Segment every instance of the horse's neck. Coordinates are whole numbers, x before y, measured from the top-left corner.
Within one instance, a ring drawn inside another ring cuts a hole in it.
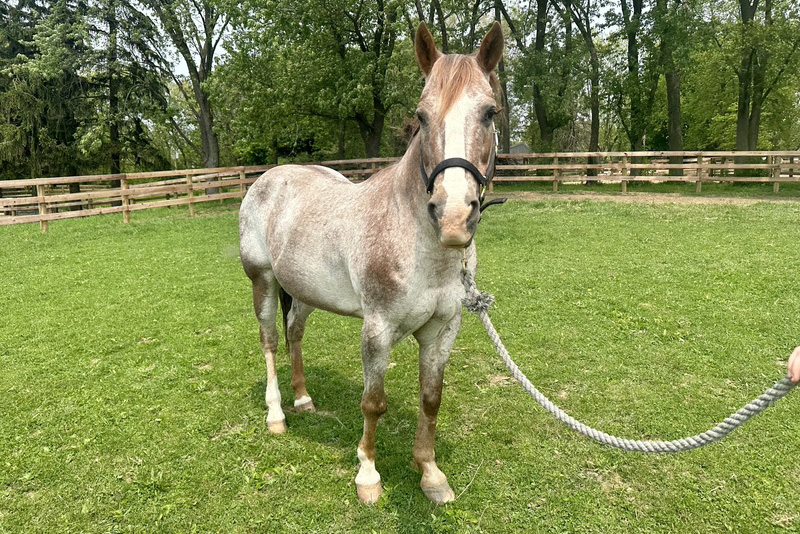
[[[427,219],[427,203],[430,198],[425,189],[420,172],[420,136],[418,135],[412,140],[400,161],[391,169],[394,175],[390,177],[393,197],[403,203],[407,203],[410,212],[420,225],[431,226]]]

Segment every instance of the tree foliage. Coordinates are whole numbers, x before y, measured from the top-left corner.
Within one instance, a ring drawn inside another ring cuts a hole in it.
[[[273,0],[7,0],[0,3],[0,174],[3,178],[187,166],[270,162],[400,154],[405,148],[422,82],[411,47],[418,22],[425,19],[443,51],[470,52],[495,19],[503,22],[507,45],[501,73],[505,120],[498,122],[504,141],[525,142],[536,150],[685,149],[800,149],[800,7],[795,0],[357,0],[300,0],[290,3]]]

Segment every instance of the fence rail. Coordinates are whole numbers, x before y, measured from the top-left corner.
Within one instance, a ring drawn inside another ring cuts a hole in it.
[[[193,216],[196,203],[234,198],[243,198],[249,185],[271,166],[238,166],[212,169],[199,169],[14,180],[0,180],[0,225],[39,222],[43,231],[47,231],[49,221],[69,218],[111,213],[122,213],[124,222],[129,222],[133,211],[158,207],[186,205]],[[704,182],[770,182],[777,193],[781,183],[800,181],[800,151],[770,152],[650,152],[595,152],[498,154],[494,183],[512,182],[551,181],[555,192],[561,183],[590,181],[619,183],[623,193],[631,181],[675,181],[694,182],[699,193]],[[381,158],[325,161],[318,164],[333,168],[354,181],[362,181],[380,169],[400,160],[396,158]],[[120,187],[111,187],[117,181]]]

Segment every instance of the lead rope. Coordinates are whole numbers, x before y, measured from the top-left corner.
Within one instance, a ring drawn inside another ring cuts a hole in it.
[[[488,315],[488,310],[494,300],[493,295],[477,291],[473,273],[466,267],[466,256],[462,272],[462,281],[466,290],[466,296],[463,301],[468,310],[479,316],[496,350],[513,376],[538,403],[559,420],[574,430],[599,442],[628,451],[647,452],[678,452],[701,447],[721,439],[753,417],[775,403],[791,391],[798,384],[787,378],[780,380],[762,394],[709,430],[696,435],[669,441],[651,440],[633,440],[616,437],[588,426],[572,417],[552,402],[534,386],[513,361],[503,344]]]

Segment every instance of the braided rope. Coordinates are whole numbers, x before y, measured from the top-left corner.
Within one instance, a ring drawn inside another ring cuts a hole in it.
[[[798,384],[787,378],[780,380],[762,394],[709,430],[696,435],[669,441],[653,440],[634,440],[616,437],[593,428],[577,420],[562,410],[535,387],[514,362],[502,342],[488,315],[488,310],[494,299],[491,294],[478,292],[474,279],[474,274],[464,269],[462,276],[467,293],[464,303],[469,311],[478,314],[496,350],[513,376],[538,403],[559,420],[574,430],[599,442],[628,451],[647,452],[678,452],[700,447],[722,439],[751,418],[772,405],[791,391]]]

